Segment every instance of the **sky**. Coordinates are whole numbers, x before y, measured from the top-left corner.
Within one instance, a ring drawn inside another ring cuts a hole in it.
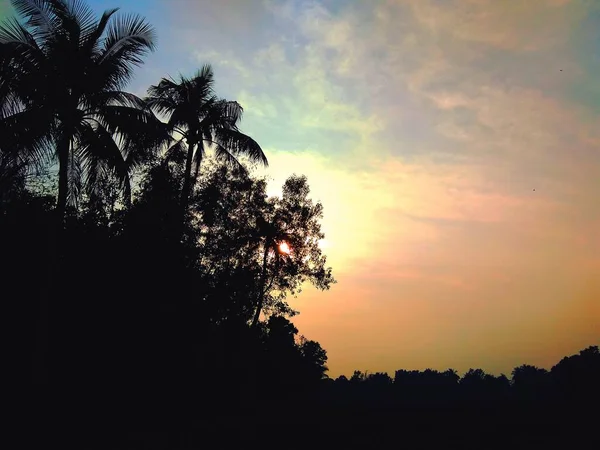
[[[454,368],[462,373],[472,367],[509,375],[513,367],[525,363],[549,368],[563,357],[600,341],[600,3],[595,0],[218,0],[90,0],[90,4],[99,11],[115,6],[144,15],[158,30],[158,46],[129,88],[140,96],[163,76],[192,75],[204,62],[213,65],[218,95],[241,103],[246,112],[240,127],[259,142],[269,158],[272,194],[291,173],[306,174],[313,198],[324,203],[325,253],[338,281],[327,293],[310,288],[290,303],[302,313],[294,321],[302,334],[321,343],[328,353],[330,376],[351,375],[354,370],[392,372],[397,369]],[[7,11],[8,0],[0,0],[0,11]]]

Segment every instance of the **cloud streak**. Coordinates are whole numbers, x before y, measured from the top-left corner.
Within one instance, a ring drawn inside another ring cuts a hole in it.
[[[498,1],[492,0],[381,0],[367,3],[315,0],[249,2],[242,0],[219,2],[175,0],[164,16],[169,22],[160,35],[168,51],[151,61],[149,71],[177,73],[210,61],[216,68],[217,90],[224,96],[239,100],[246,110],[242,128],[264,145],[271,163],[272,193],[291,172],[307,174],[314,197],[324,203],[327,252],[340,282],[325,295],[309,289],[294,302],[302,312],[296,323],[303,333],[320,341],[329,352],[332,376],[358,369],[391,371],[397,368],[454,367],[462,371],[476,365],[499,373],[525,361],[547,366],[561,356],[598,341],[600,252],[600,178],[600,107],[580,99],[595,67],[579,49],[592,34],[594,6],[583,0]]]

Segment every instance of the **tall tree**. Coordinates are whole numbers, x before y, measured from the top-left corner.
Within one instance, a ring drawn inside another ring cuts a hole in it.
[[[169,130],[180,137],[168,151],[168,156],[185,150],[186,154],[180,204],[182,216],[186,214],[191,190],[197,179],[202,161],[208,146],[213,146],[217,158],[232,164],[239,165],[237,157],[243,155],[266,166],[268,163],[263,151],[256,141],[239,130],[238,125],[244,111],[239,103],[218,98],[214,92],[214,74],[210,65],[205,65],[191,78],[180,76],[179,80],[164,78],[156,85],[150,86],[146,100],[157,113],[167,117]]]
[[[142,63],[142,57],[154,49],[155,31],[142,17],[135,15],[116,16],[117,9],[107,10],[99,19],[82,0],[10,0],[22,21],[10,17],[0,27],[0,132],[5,146],[26,156],[29,162],[58,161],[58,181],[57,216],[63,222],[67,203],[76,201],[81,188],[94,189],[97,178],[105,174],[117,177],[126,195],[130,192],[129,177],[132,170],[143,160],[146,148],[158,147],[161,123],[138,97],[123,90],[133,74],[134,68]]]
[[[326,256],[322,254],[319,243],[324,236],[321,231],[322,205],[309,198],[310,190],[305,176],[290,176],[284,184],[281,197],[267,197],[265,180],[255,179],[242,170],[222,165],[201,179],[193,205],[196,219],[199,223],[199,242],[202,255],[201,266],[206,280],[202,287],[203,293],[199,294],[211,308],[211,315],[222,318],[236,316],[256,326],[263,311],[268,315],[295,315],[286,301],[287,296],[299,293],[305,283],[309,282],[319,289],[326,290],[335,282],[331,268],[326,266]]]
[[[135,15],[116,16],[117,9],[107,10],[99,19],[82,0],[10,0],[21,21],[12,17],[0,24],[0,138],[4,150],[18,155],[29,164],[58,163],[58,191],[55,214],[55,230],[50,232],[48,251],[51,259],[47,273],[49,286],[57,292],[44,289],[40,301],[37,354],[34,360],[34,377],[43,384],[47,381],[49,298],[65,298],[67,291],[66,273],[60,267],[61,258],[66,252],[66,241],[63,233],[66,210],[69,201],[75,205],[82,187],[93,190],[98,179],[107,175],[118,178],[127,199],[130,191],[130,174],[145,158],[147,149],[158,147],[164,136],[164,126],[140,98],[123,90],[144,55],[153,50],[155,37],[153,29],[142,17]]]
[[[270,304],[284,304],[285,297],[290,294],[295,295],[300,292],[304,283],[309,282],[319,289],[326,290],[335,282],[330,268],[326,268],[326,259],[319,246],[319,241],[324,238],[320,224],[323,214],[323,207],[321,203],[314,203],[309,197],[310,190],[306,176],[291,175],[284,183],[281,197],[268,199],[265,214],[259,220],[256,234],[262,241],[262,266],[260,283],[256,299],[255,313],[252,324],[256,326],[268,296]]]

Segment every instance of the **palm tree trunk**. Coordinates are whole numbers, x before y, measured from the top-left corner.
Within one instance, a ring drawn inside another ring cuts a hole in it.
[[[187,153],[185,169],[183,184],[181,195],[180,204],[181,214],[180,223],[182,233],[186,214],[188,206],[191,187],[191,172],[193,159],[194,149],[194,144],[188,141],[188,153]]]
[[[60,267],[65,250],[64,225],[68,191],[68,170],[70,141],[69,137],[62,137],[57,144],[57,150],[59,161],[58,197],[51,229],[49,230],[48,251],[48,280],[42,291],[40,298],[37,337],[37,346],[34,361],[34,379],[36,384],[45,385],[49,382],[49,340],[50,310],[49,299],[54,297],[56,290],[56,275],[62,271]]]
[[[36,346],[33,359],[33,384],[41,387],[49,384],[49,334],[50,316],[49,299],[54,297],[56,286],[56,274],[61,272],[60,266],[65,247],[64,234],[64,226],[68,189],[68,169],[70,140],[62,137],[57,144],[57,151],[59,158],[59,171],[58,198],[51,227],[48,231],[48,262],[47,281],[41,289],[39,300],[38,320],[36,332]]]
[[[253,327],[257,326],[264,301],[265,290],[266,278],[267,260],[269,249],[269,243],[267,239],[265,241],[265,247],[263,257],[263,266],[262,268],[260,288],[255,314],[251,326]]]
[[[61,138],[58,144],[57,150],[59,161],[58,197],[56,206],[57,224],[57,232],[60,232],[64,225],[67,201],[68,189],[68,174],[69,152],[70,142],[68,138]]]

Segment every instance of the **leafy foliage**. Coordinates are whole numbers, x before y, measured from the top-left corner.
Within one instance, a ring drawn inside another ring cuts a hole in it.
[[[239,103],[218,98],[214,92],[214,75],[211,65],[204,65],[192,78],[181,76],[177,81],[172,78],[164,78],[157,84],[148,88],[147,104],[160,115],[166,116],[168,130],[178,138],[168,151],[169,159],[178,157],[180,161],[186,160],[181,191],[181,206],[183,216],[187,211],[189,196],[192,188],[198,177],[202,162],[205,158],[207,148],[214,148],[217,159],[243,169],[237,158],[244,155],[251,160],[267,165],[267,159],[258,143],[248,136],[239,131],[238,124],[244,111]],[[184,152],[186,157],[181,156]]]
[[[198,225],[202,270],[205,275],[206,301],[213,309],[216,318],[224,303],[218,298],[224,295],[230,296],[230,304],[236,304],[243,320],[258,316],[263,310],[266,314],[295,315],[285,300],[288,296],[298,294],[304,283],[310,282],[320,289],[328,289],[335,281],[318,244],[323,237],[320,227],[322,215],[322,205],[311,201],[306,177],[292,176],[285,182],[281,198],[267,198],[265,180],[251,178],[246,170],[221,165],[200,180],[197,194],[192,204],[192,210]],[[290,247],[289,253],[282,253],[278,245],[284,242]],[[228,316],[228,312],[222,311],[223,316]]]
[[[115,9],[107,11],[98,19],[90,8],[82,1],[53,0],[12,0],[13,6],[22,19],[8,18],[0,27],[0,133],[5,151],[15,152],[31,164],[44,164],[54,159],[59,165],[59,210],[64,210],[67,201],[74,206],[84,186],[90,192],[97,187],[96,179],[109,175],[117,179],[125,195],[129,196],[131,171],[144,162],[147,152],[158,146],[167,137],[164,127],[138,97],[122,91],[133,74],[133,69],[141,64],[143,56],[154,49],[154,30],[139,15],[118,16]]]

